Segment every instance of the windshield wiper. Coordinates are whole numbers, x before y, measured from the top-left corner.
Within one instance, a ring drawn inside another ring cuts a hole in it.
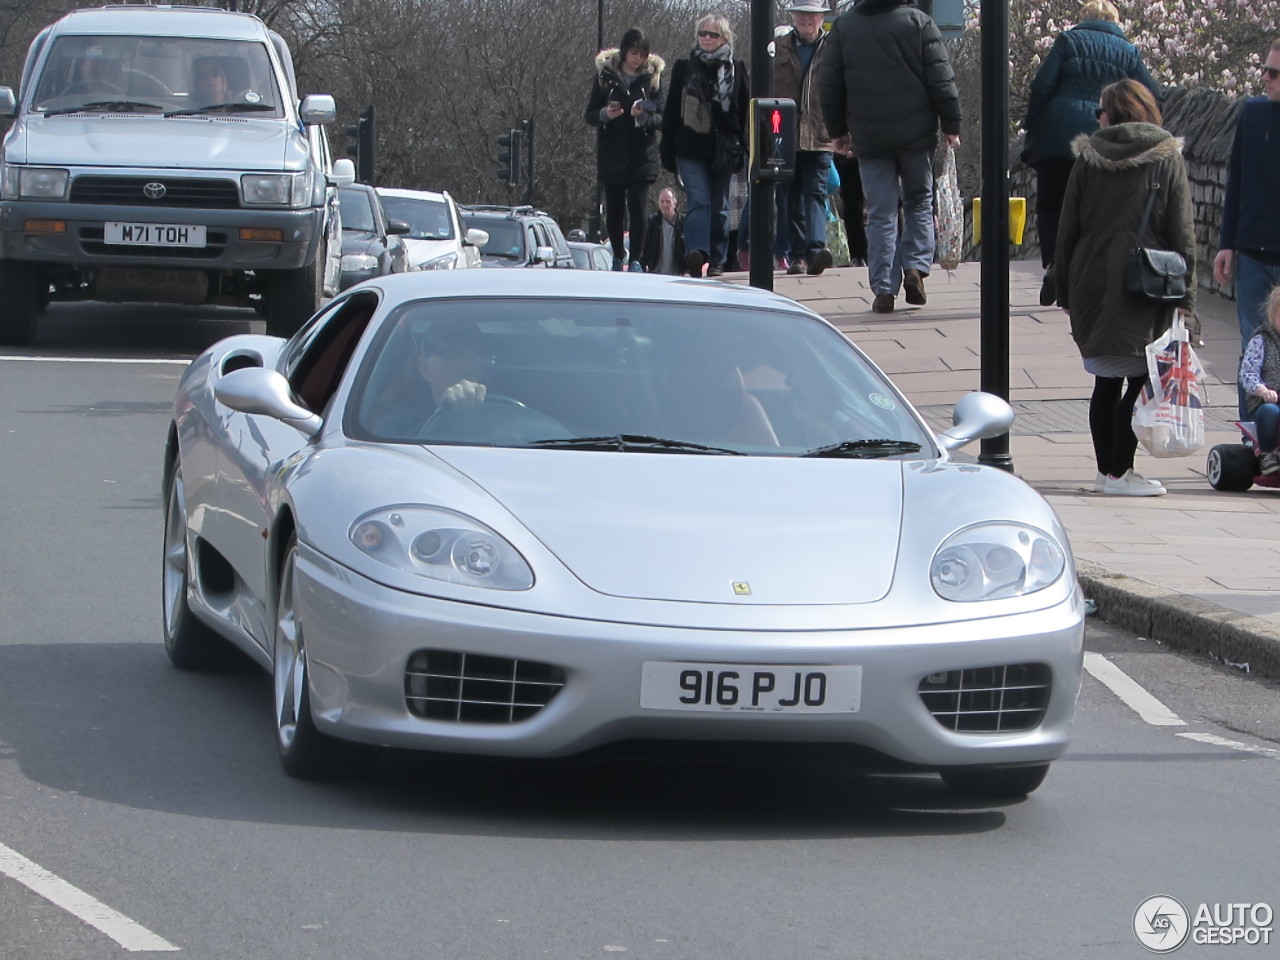
[[[818,447],[808,451],[801,456],[808,457],[831,457],[878,458],[907,453],[916,453],[921,449],[921,445],[915,442],[889,439],[868,439],[864,440],[850,440]]]
[[[72,107],[65,107],[44,111],[44,116],[48,117],[88,112],[134,112],[142,110],[149,110],[157,112],[163,112],[163,106],[148,102],[129,100],[112,100],[110,101],[96,101]]]
[[[740,451],[689,442],[642,435],[619,434],[607,436],[568,438],[555,438],[533,441],[528,445],[552,449],[606,450],[630,452],[686,452],[723,455],[745,455]]]
[[[251,112],[272,111],[276,109],[274,104],[264,103],[228,102],[198,107],[172,111],[165,113],[166,118],[197,115],[218,112]]]

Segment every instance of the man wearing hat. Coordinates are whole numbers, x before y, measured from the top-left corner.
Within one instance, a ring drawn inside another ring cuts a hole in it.
[[[825,125],[819,99],[818,80],[826,39],[823,23],[828,9],[825,0],[793,0],[788,9],[792,15],[793,27],[775,40],[773,70],[774,96],[795,100],[797,107],[797,148],[794,177],[788,185],[789,256],[788,274],[819,275],[832,264],[832,255],[826,248],[826,208],[827,186],[832,160],[833,143]]]

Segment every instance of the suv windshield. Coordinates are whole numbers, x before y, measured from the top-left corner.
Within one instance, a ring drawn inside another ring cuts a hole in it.
[[[481,249],[482,257],[520,261],[524,259],[524,228],[518,221],[495,218],[463,215],[463,220],[467,227],[483,230],[489,234],[489,240]]]
[[[30,110],[52,116],[88,109],[112,112],[163,113],[173,115],[209,113],[240,113],[276,117],[285,116],[268,49],[261,42],[199,38],[65,35],[54,40],[42,69]]]
[[[899,458],[934,450],[932,442],[896,392],[841,336],[822,323],[796,313],[714,305],[530,298],[421,301],[405,304],[388,320],[363,365],[349,409],[347,431],[359,439],[403,443],[441,443],[621,452]]]

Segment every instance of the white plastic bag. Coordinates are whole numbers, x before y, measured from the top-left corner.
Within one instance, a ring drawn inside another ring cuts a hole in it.
[[[1164,458],[1187,456],[1197,451],[1204,443],[1204,408],[1206,404],[1203,368],[1191,345],[1182,315],[1179,310],[1169,330],[1146,347],[1149,380],[1134,408],[1132,425],[1139,442],[1153,457]]]
[[[963,203],[958,185],[954,147],[948,145],[941,175],[936,179],[935,191],[936,261],[945,270],[955,270],[959,265],[963,251],[964,216]]]

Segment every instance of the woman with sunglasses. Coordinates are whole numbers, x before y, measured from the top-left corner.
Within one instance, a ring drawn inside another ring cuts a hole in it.
[[[677,174],[687,195],[685,222],[686,269],[691,276],[718,276],[723,273],[727,253],[729,188],[732,175],[744,168],[749,86],[746,65],[733,54],[734,35],[726,18],[718,14],[708,14],[696,21],[695,44],[688,57],[678,60],[673,67],[663,120],[660,152],[663,168]]]
[[[1182,143],[1161,127],[1163,117],[1148,87],[1129,78],[1103,88],[1097,113],[1100,129],[1091,135],[1080,134],[1072,144],[1078,158],[1066,186],[1054,270],[1059,305],[1070,314],[1071,334],[1095,383],[1088,414],[1097,468],[1094,492],[1127,496],[1158,496],[1167,492],[1162,484],[1133,472],[1137,441],[1131,426],[1133,407],[1147,379],[1146,345],[1170,326],[1173,308],[1193,311],[1195,294],[1195,229]],[[1137,245],[1178,252],[1190,267],[1187,296],[1172,304],[1143,300],[1125,292],[1124,276],[1128,252]],[[1196,326],[1192,317],[1187,323],[1194,333]]]
[[[1091,133],[1099,127],[1093,113],[1104,86],[1127,77],[1138,81],[1158,96],[1159,92],[1136,47],[1126,39],[1118,23],[1119,12],[1111,0],[1086,0],[1080,8],[1077,25],[1058,35],[1029,89],[1022,160],[1036,171],[1036,224],[1045,276],[1040,296],[1042,306],[1054,303],[1053,270],[1059,219],[1067,181],[1074,163],[1072,142],[1080,133]]]

